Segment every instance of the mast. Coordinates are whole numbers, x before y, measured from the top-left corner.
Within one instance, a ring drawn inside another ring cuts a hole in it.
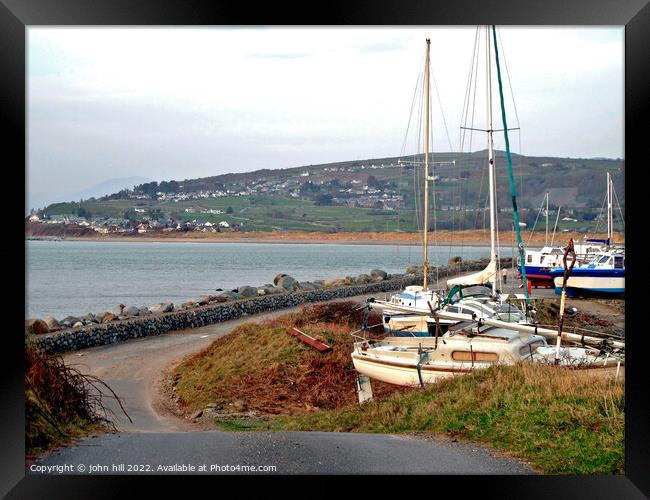
[[[423,268],[423,289],[427,290],[428,266],[428,201],[429,197],[428,193],[429,175],[428,160],[429,162],[429,75],[430,53],[430,39],[426,39],[427,48],[426,52],[425,75],[426,79],[425,88],[426,93],[425,130],[426,137],[425,142],[424,187],[424,224],[423,253],[424,257]]]
[[[545,246],[549,245],[548,244],[548,236],[549,224],[548,226],[549,220],[549,192],[547,192],[546,195],[546,223],[545,242]]]
[[[607,171],[607,244],[612,246],[613,240],[613,224],[612,211],[613,206],[612,193],[612,185],[611,174]]]
[[[490,254],[490,262],[497,262],[496,237],[496,207],[495,184],[495,165],[493,135],[492,100],[491,77],[490,37],[489,30],[489,25],[486,28],[486,39],[487,93],[488,115],[488,125],[487,129],[488,137],[488,154],[489,164],[488,168],[489,178],[489,194],[490,216],[490,235],[491,239]],[[493,280],[492,295],[496,296],[496,278]]]
[[[514,220],[517,231],[517,235],[520,259],[521,272],[527,307],[530,305],[530,299],[527,288],[527,280],[525,266],[525,251],[521,237],[521,233],[519,223],[519,218],[516,198],[515,185],[509,142],[508,129],[505,111],[505,107],[502,82],[497,44],[496,26],[492,24],[492,29],[495,51],[495,56],[499,89],[503,127],[509,176],[510,191],[511,193]]]

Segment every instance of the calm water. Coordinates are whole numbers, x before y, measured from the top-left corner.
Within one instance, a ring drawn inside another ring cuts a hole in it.
[[[42,241],[26,241],[27,317],[41,318],[50,315],[60,319],[68,315],[80,315],[114,309],[118,303],[137,306],[150,305],[163,301],[178,303],[214,292],[216,288],[231,289],[243,285],[256,286],[271,282],[277,273],[287,273],[300,281],[335,278],[366,273],[375,268],[383,269],[389,273],[402,273],[410,264],[422,264],[422,249],[414,246],[380,245],[219,243]],[[466,259],[490,256],[488,247],[430,248],[429,262],[445,264],[451,256],[459,255]],[[510,249],[503,248],[502,255],[510,256]]]

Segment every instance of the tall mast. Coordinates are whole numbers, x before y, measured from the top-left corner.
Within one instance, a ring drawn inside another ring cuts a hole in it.
[[[490,234],[491,238],[490,255],[491,262],[497,260],[496,241],[496,214],[495,179],[495,165],[493,135],[492,101],[491,78],[490,36],[489,30],[489,26],[486,26],[486,56],[487,80],[488,125],[487,129],[488,137],[488,148],[489,164],[488,168],[489,178],[489,193],[490,215]],[[492,288],[492,295],[496,297],[496,276]]]
[[[608,245],[611,245],[613,242],[613,223],[612,214],[613,210],[612,189],[612,184],[611,175],[608,171],[607,174],[607,231]]]
[[[427,290],[428,266],[428,201],[429,197],[428,193],[429,175],[428,160],[429,162],[429,75],[430,53],[430,39],[426,39],[427,48],[426,51],[425,76],[426,105],[425,118],[425,132],[426,136],[425,141],[424,183],[424,234],[423,243],[424,247],[423,252],[424,258],[423,267],[423,289]]]

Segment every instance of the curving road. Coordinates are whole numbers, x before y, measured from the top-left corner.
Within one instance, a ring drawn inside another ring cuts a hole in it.
[[[233,321],[69,353],[64,357],[67,363],[104,380],[121,398],[133,422],[129,422],[113,404],[115,422],[120,432],[82,439],[72,446],[60,449],[27,467],[27,474],[89,474],[92,466],[98,466],[92,473],[112,474],[133,473],[274,473],[285,474],[318,473],[327,474],[380,473],[503,474],[529,474],[534,472],[528,466],[514,459],[498,456],[486,448],[465,444],[395,435],[347,433],[297,432],[250,432],[242,433],[207,431],[199,425],[177,417],[165,409],[165,400],[159,396],[159,387],[167,370],[186,357],[206,347],[217,338],[228,333],[236,326],[253,318],[246,317]],[[255,321],[284,314],[291,310],[285,310],[254,316]],[[250,466],[272,466],[276,469],[252,470]],[[45,467],[38,472],[32,467]],[[223,466],[236,467],[227,471]],[[64,471],[59,466],[69,465]]]

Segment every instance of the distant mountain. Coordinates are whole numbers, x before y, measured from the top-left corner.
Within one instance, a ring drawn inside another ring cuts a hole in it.
[[[151,180],[140,176],[134,176],[132,177],[108,179],[90,187],[74,192],[63,194],[39,193],[28,193],[27,198],[27,210],[32,208],[36,209],[44,207],[54,203],[84,200],[92,197],[96,198],[117,192],[126,188],[133,188],[133,186],[148,182]]]

